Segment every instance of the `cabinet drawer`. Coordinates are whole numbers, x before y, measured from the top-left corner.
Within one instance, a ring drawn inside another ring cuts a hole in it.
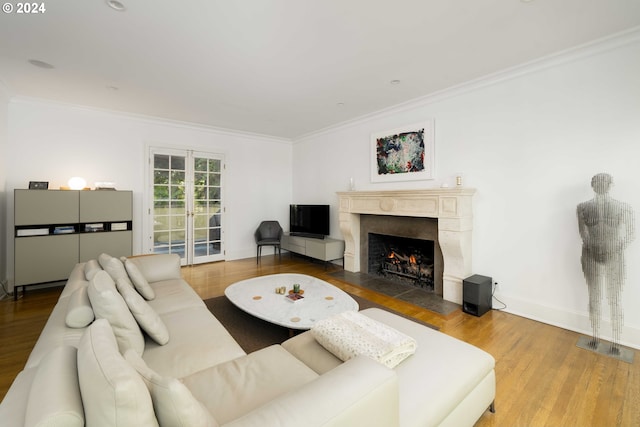
[[[313,258],[325,261],[327,261],[326,256],[326,248],[323,240],[321,241],[314,241],[310,238],[306,243],[306,255]]]
[[[106,253],[116,257],[127,256],[131,256],[132,252],[132,231],[116,231],[114,232],[106,232],[86,233],[80,235],[80,262],[85,262],[92,259],[97,259],[101,253]]]
[[[304,248],[305,246],[306,238],[297,236],[287,236],[288,241],[290,245],[302,247]]]
[[[15,225],[68,224],[73,223],[77,223],[79,218],[79,211],[78,204],[79,196],[78,191],[40,190],[15,190],[14,194],[15,216]]]
[[[54,281],[66,279],[78,261],[78,249],[79,235],[59,235],[15,238],[15,285],[21,285]]]
[[[305,239],[300,237],[295,236],[291,236],[287,234],[282,236],[281,247],[286,250],[292,252],[301,254],[305,254]]]
[[[80,222],[107,221],[122,221],[131,220],[132,216],[132,191],[109,191],[103,190],[101,191],[88,191],[80,192]]]

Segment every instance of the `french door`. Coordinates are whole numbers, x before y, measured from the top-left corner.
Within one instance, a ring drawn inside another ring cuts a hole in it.
[[[151,242],[151,253],[175,253],[180,255],[182,264],[185,265],[224,260],[224,238],[223,227],[224,223],[223,184],[224,160],[223,155],[185,150],[175,150],[151,147],[150,152],[150,167],[152,187],[150,214],[153,226],[149,238]]]

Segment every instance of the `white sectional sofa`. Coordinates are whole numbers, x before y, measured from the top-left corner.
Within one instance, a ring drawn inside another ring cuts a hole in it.
[[[104,257],[100,260],[106,271],[94,260],[75,267],[23,370],[16,378],[0,406],[0,424],[8,426],[232,426],[382,426],[472,426],[492,403],[495,395],[494,359],[482,350],[385,311],[375,309],[363,310],[363,314],[395,328],[417,340],[417,352],[395,368],[390,369],[364,356],[342,362],[317,343],[310,333],[303,333],[279,345],[274,345],[247,355],[181,277],[179,257],[172,255],[153,255],[129,258],[125,266],[117,259]]]

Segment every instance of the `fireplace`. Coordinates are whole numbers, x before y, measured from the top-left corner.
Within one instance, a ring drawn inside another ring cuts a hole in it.
[[[472,199],[475,189],[459,187],[412,190],[384,191],[356,191],[339,193],[339,214],[340,228],[345,241],[344,265],[346,271],[369,273],[369,237],[371,233],[418,239],[432,240],[434,244],[434,292],[447,300],[458,304],[462,304],[462,280],[471,275],[471,240],[473,220],[472,213]],[[368,224],[369,220],[377,224],[371,229]]]
[[[430,240],[418,239],[369,233],[368,238],[369,245],[368,258],[368,270],[369,274],[380,276],[397,283],[406,284],[433,292],[435,288],[434,277],[434,242]]]
[[[360,262],[363,272],[370,274],[383,276],[392,281],[424,288],[433,291],[439,296],[443,295],[442,283],[443,265],[438,236],[438,220],[434,218],[427,218],[362,214],[360,218]],[[411,260],[397,262],[393,274],[393,260],[384,262],[388,268],[386,272],[379,272],[381,258],[389,255],[385,250],[395,250],[395,256],[402,258],[413,256],[417,258],[416,263],[412,265]],[[432,265],[429,280],[424,277],[430,265]],[[413,275],[418,276],[419,280],[412,280]],[[379,261],[373,266],[373,260]],[[430,286],[424,286],[427,281]]]

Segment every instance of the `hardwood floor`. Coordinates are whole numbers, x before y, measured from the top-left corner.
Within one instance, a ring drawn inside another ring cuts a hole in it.
[[[306,259],[285,255],[280,262],[276,257],[265,256],[259,265],[252,259],[207,264],[183,268],[183,276],[203,299],[222,295],[226,286],[237,281],[259,275],[292,272],[314,275],[347,291],[440,327],[442,332],[470,343],[492,354],[496,360],[497,392],[495,414],[485,413],[475,426],[577,426],[640,426],[640,351],[634,351],[634,363],[630,364],[578,348],[576,344],[579,334],[499,311],[492,311],[479,318],[456,311],[446,317],[395,299],[338,280],[327,274],[340,267],[311,262]],[[4,396],[13,379],[22,368],[60,293],[61,287],[42,290],[30,291],[16,302],[11,299],[0,300],[0,398]]]

